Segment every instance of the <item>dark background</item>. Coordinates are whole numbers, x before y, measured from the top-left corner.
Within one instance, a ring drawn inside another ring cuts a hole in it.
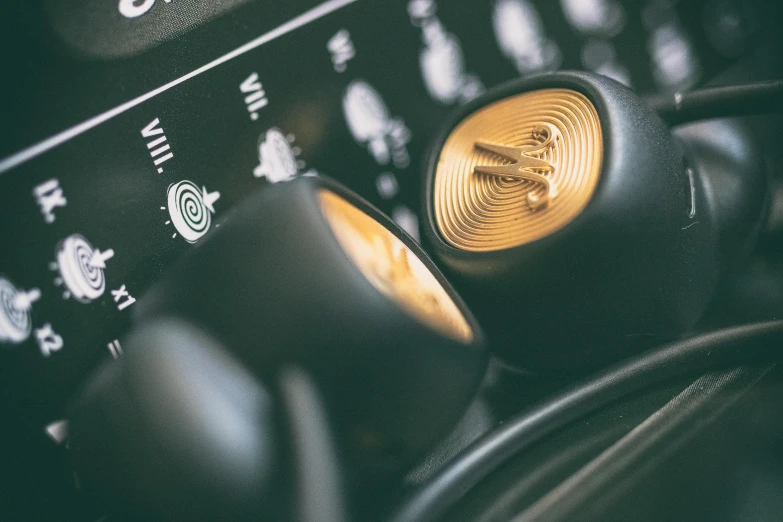
[[[64,340],[65,348],[44,360],[33,338],[20,345],[0,345],[0,426],[7,441],[0,450],[0,515],[0,519],[87,520],[95,514],[77,500],[62,450],[45,437],[44,426],[62,416],[62,408],[88,371],[110,355],[105,345],[126,332],[133,308],[118,312],[108,291],[124,284],[137,299],[181,253],[194,246],[172,236],[164,207],[167,186],[185,178],[220,193],[214,223],[251,190],[266,182],[253,176],[259,136],[274,126],[295,136],[305,167],[338,179],[394,217],[418,214],[421,169],[430,140],[458,100],[438,103],[429,96],[418,65],[423,33],[408,13],[409,2],[360,0],[185,82],[88,131],[58,147],[0,175],[0,273],[21,288],[39,288],[43,293],[32,314],[34,328],[49,321]],[[57,133],[182,76],[312,8],[315,2],[230,1],[204,5],[186,0],[160,1],[145,16],[130,21],[119,16],[114,1],[5,1],[0,9],[0,160]],[[783,74],[780,2],[727,0],[659,1],[620,1],[624,21],[617,33],[585,32],[570,24],[559,1],[528,2],[538,13],[546,38],[557,46],[561,58],[550,67],[575,70],[594,67],[594,60],[585,59],[585,48],[613,47],[616,62],[627,69],[632,87],[641,95],[699,86],[778,78]],[[493,2],[439,1],[433,16],[461,43],[465,71],[489,88],[521,74],[499,48],[492,25]],[[392,116],[403,120],[410,133],[408,166],[380,165],[348,132],[340,100],[349,82],[361,79],[373,86],[382,96]],[[102,298],[88,304],[62,299],[49,266],[58,242],[72,233],[84,234],[97,248],[115,250],[106,270],[107,290]],[[159,117],[175,156],[158,175],[149,157],[140,130]],[[46,225],[32,195],[33,186],[57,177],[69,203]],[[751,119],[760,139],[767,142],[766,164],[781,178],[780,118]],[[270,100],[255,122],[249,118],[238,85],[255,70]],[[326,42],[340,29],[348,29],[356,52],[342,73],[334,69]],[[655,60],[679,59],[686,48],[694,71],[681,82],[667,83],[655,77]],[[400,191],[392,197],[379,195],[376,182],[384,172],[396,178]],[[663,50],[654,44],[673,31],[683,38]],[[772,230],[765,249],[781,249]]]

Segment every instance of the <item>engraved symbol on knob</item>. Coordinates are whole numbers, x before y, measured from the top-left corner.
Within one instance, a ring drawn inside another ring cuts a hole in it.
[[[546,192],[541,198],[530,192],[527,196],[527,201],[532,210],[546,207],[558,194],[556,183],[544,176],[541,172],[551,172],[555,169],[551,163],[541,158],[532,156],[542,154],[554,146],[555,135],[556,131],[552,126],[545,124],[533,128],[532,135],[539,143],[535,145],[513,147],[480,141],[475,143],[476,148],[498,155],[513,162],[505,165],[489,166],[476,166],[473,172],[506,178],[527,180],[539,183],[544,186]]]

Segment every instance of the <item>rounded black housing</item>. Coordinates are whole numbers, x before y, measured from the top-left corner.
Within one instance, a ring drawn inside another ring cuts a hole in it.
[[[432,251],[481,322],[491,347],[511,362],[532,370],[580,370],[593,368],[664,339],[675,337],[693,325],[703,312],[714,287],[718,271],[715,228],[701,177],[691,168],[665,124],[633,92],[612,80],[585,73],[557,73],[511,82],[489,92],[460,108],[440,134],[431,152],[423,191],[426,214],[423,225],[428,248]],[[599,181],[591,200],[578,216],[555,233],[521,246],[489,252],[472,252],[458,249],[443,240],[436,225],[433,209],[433,184],[440,151],[450,132],[468,115],[497,100],[530,91],[549,88],[567,88],[584,94],[598,111],[603,139],[603,157]]]
[[[199,329],[181,321],[159,320],[138,327],[124,341],[126,352],[119,360],[103,365],[90,379],[71,406],[69,414],[70,454],[83,492],[112,514],[127,520],[161,521],[166,520],[196,521],[215,520],[285,520],[290,501],[286,440],[284,408],[276,404],[273,391],[250,374],[221,344]]]
[[[296,364],[309,373],[322,393],[349,469],[364,472],[398,470],[446,433],[463,413],[482,379],[487,357],[479,327],[458,296],[423,251],[398,226],[365,201],[333,181],[318,177],[302,177],[290,182],[272,185],[250,196],[165,275],[137,305],[137,322],[159,317],[181,318],[209,332],[255,373],[269,383],[282,364]],[[433,274],[457,306],[473,333],[468,343],[445,336],[414,317],[372,285],[342,247],[321,208],[317,194],[324,190],[333,192],[378,222],[413,252]]]

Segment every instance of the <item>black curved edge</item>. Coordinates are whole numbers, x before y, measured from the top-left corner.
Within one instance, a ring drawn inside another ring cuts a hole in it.
[[[470,310],[459,294],[421,245],[417,242],[391,218],[382,212],[368,201],[329,176],[320,175],[314,176],[305,176],[300,179],[313,179],[320,188],[328,189],[343,198],[380,223],[396,237],[418,257],[441,285],[449,296],[455,303],[472,330],[474,335],[473,340],[470,344],[477,347],[482,347],[486,345],[484,333]]]
[[[615,366],[506,422],[500,427],[481,438],[415,492],[391,518],[391,522],[416,522],[436,520],[467,492],[514,454],[569,423],[625,395],[662,381],[688,373],[756,359],[778,359],[783,357],[783,319],[737,326],[667,344]]]

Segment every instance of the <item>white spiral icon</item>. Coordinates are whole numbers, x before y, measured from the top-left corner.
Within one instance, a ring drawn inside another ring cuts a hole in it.
[[[40,290],[34,289],[26,292],[18,289],[9,281],[4,278],[0,278],[0,342],[20,343],[26,340],[31,332],[31,322],[30,311],[32,303],[40,298]]]
[[[81,302],[87,303],[102,296],[105,290],[105,278],[104,274],[105,262],[115,255],[113,250],[109,249],[103,252],[93,247],[87,239],[78,234],[74,234],[62,241],[58,246],[56,253],[56,262],[62,281],[67,287],[72,297]]]
[[[209,230],[211,223],[211,215],[215,212],[214,203],[220,196],[219,192],[208,193],[205,187],[200,188],[189,180],[183,180],[168,187],[168,209],[172,222],[177,230],[187,242],[194,243]]]

